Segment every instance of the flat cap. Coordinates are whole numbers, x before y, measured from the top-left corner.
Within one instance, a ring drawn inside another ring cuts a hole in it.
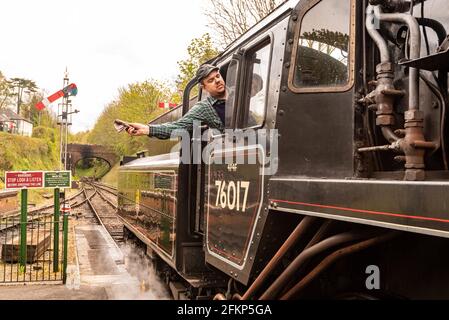
[[[219,67],[211,65],[212,64],[203,64],[198,70],[196,76],[196,78],[197,82],[201,82],[205,77],[209,76],[210,73],[214,71],[219,70]]]

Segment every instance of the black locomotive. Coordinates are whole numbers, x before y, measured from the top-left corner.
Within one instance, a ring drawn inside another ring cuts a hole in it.
[[[211,63],[217,64],[233,93],[226,106],[226,128],[236,130],[208,136],[207,142],[194,135],[189,148],[176,149],[176,142],[153,140],[152,156],[125,159],[120,170],[119,187],[119,212],[125,222],[127,237],[138,239],[174,292],[175,298],[260,299],[332,298],[353,299],[402,298],[449,298],[449,188],[448,74],[449,70],[449,0],[292,0],[287,1],[231,45]],[[190,91],[196,86],[193,80],[185,89],[183,105],[156,120],[161,123],[178,119],[190,109]],[[209,153],[210,163],[181,160],[192,158],[196,147],[206,148],[214,144],[223,146]],[[249,161],[238,162],[239,157]]]

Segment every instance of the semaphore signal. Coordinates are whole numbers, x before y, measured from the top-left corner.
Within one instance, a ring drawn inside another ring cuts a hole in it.
[[[35,105],[38,110],[42,110],[50,105],[50,104],[63,97],[73,96],[77,96],[78,90],[77,85],[73,83],[69,85],[60,90],[48,97],[44,99],[40,102]]]

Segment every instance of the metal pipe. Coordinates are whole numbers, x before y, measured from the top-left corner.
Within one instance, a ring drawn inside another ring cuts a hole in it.
[[[308,249],[323,240],[325,236],[329,231],[333,225],[334,220],[327,220],[320,228],[316,233],[312,239],[311,239],[307,245],[304,250]]]
[[[414,141],[414,142],[410,144],[415,148],[431,149],[435,149],[439,146],[438,145],[432,142],[422,141]]]
[[[60,189],[55,187],[54,192],[54,216],[53,214],[54,222],[54,232],[53,249],[54,247],[53,256],[53,272],[59,272],[59,232],[60,224],[59,226],[60,218]]]
[[[381,130],[384,137],[386,138],[388,142],[393,143],[398,141],[401,139],[392,131],[394,130],[390,127],[382,126]]]
[[[327,234],[329,234],[329,233],[331,229],[334,225],[332,220],[326,220],[328,221],[324,222],[316,233],[306,246],[303,251],[308,249],[313,246],[325,239]],[[308,266],[311,261],[306,261],[306,262],[302,264],[300,268],[297,270],[296,275],[297,278],[301,278],[303,273]],[[295,279],[292,279],[285,288],[287,289],[292,287],[296,282]],[[288,290],[283,290],[281,294],[282,295]]]
[[[436,35],[437,34],[439,46],[440,45],[444,42],[445,38],[446,40],[447,35],[446,31],[443,25],[438,21],[433,19],[418,17],[419,18],[416,18],[419,25],[426,27],[428,27],[435,31]]]
[[[390,62],[390,55],[386,41],[380,34],[377,30],[378,26],[376,24],[375,9],[376,7],[370,4],[367,9],[366,27],[369,34],[379,49],[382,63]]]
[[[342,249],[337,250],[332,254],[327,257],[305,277],[296,285],[280,298],[280,300],[287,300],[291,299],[295,297],[314,279],[337,260],[347,255],[349,255],[365,249],[372,246],[376,245],[391,239],[399,233],[396,232],[392,232],[385,235],[375,237],[364,241],[359,243],[354,244]]]
[[[305,235],[305,231],[309,229],[309,228],[317,219],[313,217],[305,216],[281,247],[275,255],[270,261],[250,287],[245,293],[242,298],[242,300],[247,300],[251,298],[260,288],[264,283],[267,278],[277,266],[286,253]]]
[[[418,22],[414,17],[409,14],[403,13],[382,13],[381,6],[374,6],[374,16],[381,21],[394,22],[401,22],[407,25],[409,29],[410,35],[410,59],[414,60],[420,58],[421,42],[421,35]],[[409,108],[409,110],[419,110],[419,70],[415,68],[410,68]]]
[[[446,104],[446,100],[440,89],[435,85],[421,73],[420,74],[420,78],[426,83],[429,88],[433,93],[433,94],[437,96],[442,106],[441,119],[442,122],[440,128],[440,134],[441,146],[443,155],[443,159],[444,167],[446,171],[449,170],[449,166],[448,161],[446,149],[445,128],[446,111],[447,107]]]
[[[366,236],[359,233],[349,232],[333,236],[323,241],[304,251],[296,257],[293,261],[273,283],[265,292],[260,298],[260,300],[269,300],[274,299],[279,292],[292,278],[295,274],[299,267],[305,262],[311,258],[319,254],[336,246],[349,242],[358,240]]]
[[[380,51],[381,61],[380,65],[390,65],[391,59],[386,40],[381,35],[377,30],[380,26],[376,25],[376,11],[380,11],[379,7],[369,5],[367,8],[367,14],[366,27],[368,32]],[[403,94],[403,91],[394,90],[393,84],[392,66],[391,68],[389,77],[384,75],[380,78],[380,74],[378,73],[378,89],[384,98],[383,100],[387,99],[392,100],[388,96]],[[382,132],[385,139],[391,143],[397,142],[401,139],[395,135],[390,125],[382,125]],[[383,116],[390,115],[392,107],[384,102],[376,101],[378,108],[382,107]],[[378,67],[378,72],[381,71]]]
[[[424,114],[419,109],[419,69],[413,68],[409,68],[409,95],[408,110],[404,113],[405,123],[405,135],[404,139],[400,139],[394,134],[390,128],[394,125],[393,109],[394,97],[404,94],[394,88],[393,84],[394,74],[394,67],[392,62],[388,61],[384,61],[377,66],[377,89],[366,97],[367,101],[374,99],[377,105],[377,115],[376,124],[382,127],[383,136],[392,144],[392,149],[398,148],[404,152],[406,157],[405,171],[405,180],[413,181],[425,179],[425,165],[424,161],[425,149],[413,147],[416,141],[425,142],[417,145],[426,147],[423,127],[424,125]],[[380,41],[378,32],[373,29],[374,20],[390,22],[399,22],[407,25],[409,30],[407,44],[410,42],[410,59],[415,60],[420,58],[421,42],[421,34],[418,22],[411,13],[383,13],[380,5],[376,6],[368,6],[367,11],[369,15],[371,23],[367,25],[374,40],[378,45],[382,55],[385,59],[385,40]],[[372,20],[373,13],[376,19]]]
[[[373,152],[380,151],[387,151],[391,150],[391,146],[389,145],[386,145],[382,146],[378,146],[372,147],[360,148],[356,151],[359,153]]]

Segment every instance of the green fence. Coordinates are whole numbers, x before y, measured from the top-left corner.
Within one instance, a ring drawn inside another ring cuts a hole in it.
[[[68,225],[68,217],[65,215],[60,218],[58,214],[55,218],[53,213],[49,213],[36,216],[31,216],[24,219],[19,216],[0,218],[0,284],[43,282],[65,282],[67,261]]]

